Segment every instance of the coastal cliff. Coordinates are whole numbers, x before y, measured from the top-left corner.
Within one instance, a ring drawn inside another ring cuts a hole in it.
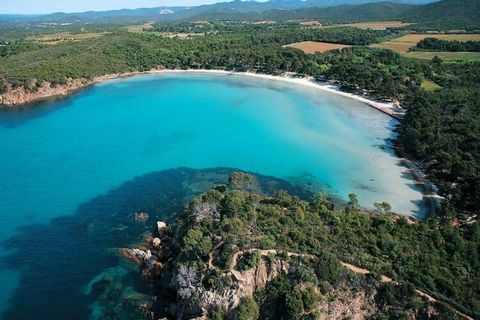
[[[29,82],[29,89],[21,85],[13,89],[11,85],[7,85],[3,93],[0,94],[0,106],[12,107],[24,105],[35,102],[44,100],[53,99],[59,97],[64,97],[88,86],[108,80],[113,79],[133,76],[135,75],[159,72],[163,70],[163,66],[160,65],[146,72],[136,71],[122,73],[108,74],[96,77],[92,79],[80,78],[76,79],[70,78],[65,79],[64,83],[60,84],[45,81],[41,83],[34,79]]]
[[[9,107],[18,106],[41,100],[64,96],[91,84],[95,81],[92,80],[84,79],[66,79],[65,84],[59,84],[55,85],[49,82],[44,82],[38,85],[36,81],[32,81],[33,89],[28,89],[23,86],[13,88],[9,85],[0,96],[0,104]]]

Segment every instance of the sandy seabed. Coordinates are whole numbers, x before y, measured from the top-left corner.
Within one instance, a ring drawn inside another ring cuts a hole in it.
[[[287,82],[310,87],[316,89],[350,98],[357,101],[364,103],[386,114],[398,119],[403,117],[405,113],[404,109],[394,103],[386,103],[380,102],[355,94],[342,91],[336,86],[331,84],[318,82],[314,81],[312,77],[306,77],[302,78],[289,76],[290,75],[281,76],[277,76],[247,72],[237,72],[221,70],[192,69],[188,70],[174,70],[164,69],[166,70],[161,70],[149,72],[150,73],[202,73],[246,76],[278,81]]]

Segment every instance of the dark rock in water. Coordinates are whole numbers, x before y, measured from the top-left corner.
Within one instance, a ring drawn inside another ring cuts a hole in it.
[[[144,212],[137,212],[134,214],[134,218],[135,222],[146,222],[149,218],[149,214]]]
[[[167,227],[167,224],[166,223],[161,221],[157,221],[157,231],[159,235],[162,235],[165,231]]]
[[[110,281],[104,279],[92,284],[91,289],[90,295],[96,297],[97,297],[104,293],[110,283]]]
[[[152,245],[156,248],[160,247],[161,243],[161,240],[158,238],[154,238],[152,241]]]

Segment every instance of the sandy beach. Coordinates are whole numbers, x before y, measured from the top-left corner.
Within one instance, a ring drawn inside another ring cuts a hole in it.
[[[244,76],[260,78],[275,81],[281,81],[309,87],[353,99],[366,104],[388,115],[397,119],[402,119],[406,110],[394,103],[385,103],[376,101],[370,98],[355,94],[341,91],[338,86],[323,82],[317,82],[311,77],[297,77],[293,74],[286,74],[282,76],[276,76],[251,72],[239,72],[220,70],[192,69],[185,70],[175,69],[154,69],[144,72],[136,71],[120,74],[109,74],[96,77],[92,80],[82,79],[67,79],[67,84],[56,86],[53,89],[47,81],[36,92],[28,92],[22,86],[0,95],[0,106],[12,107],[25,105],[34,102],[67,96],[83,88],[109,80],[118,79],[145,74],[170,73],[195,73],[199,74],[203,73],[236,76]]]

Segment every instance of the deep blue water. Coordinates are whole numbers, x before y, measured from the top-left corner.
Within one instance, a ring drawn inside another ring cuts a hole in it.
[[[424,213],[422,195],[407,172],[387,146],[396,122],[384,114],[353,100],[282,82],[234,76],[163,74],[110,81],[85,90],[64,100],[47,102],[31,107],[0,111],[0,234],[2,263],[0,271],[0,309],[8,319],[80,319],[106,312],[101,303],[112,300],[140,301],[149,290],[130,267],[120,263],[108,248],[124,246],[139,240],[139,234],[150,228],[156,218],[168,219],[181,209],[181,203],[213,182],[223,181],[227,175],[224,171],[203,169],[223,167],[236,168],[282,179],[284,188],[293,188],[288,182],[317,190],[328,191],[337,198],[345,200],[350,192],[356,192],[362,205],[369,208],[377,201],[388,201],[398,213],[421,217]],[[145,224],[134,223],[131,214],[141,210],[150,212],[153,219]],[[202,169],[198,172],[188,169],[168,170],[180,167]]]

